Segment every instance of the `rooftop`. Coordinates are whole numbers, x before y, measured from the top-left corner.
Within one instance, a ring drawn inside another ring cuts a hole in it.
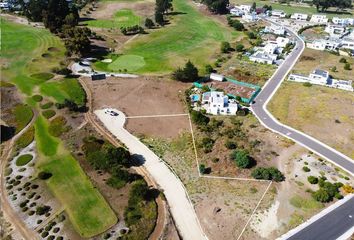
[[[315,69],[313,72],[313,74],[319,75],[323,77],[328,77],[329,73],[326,71],[318,69]]]

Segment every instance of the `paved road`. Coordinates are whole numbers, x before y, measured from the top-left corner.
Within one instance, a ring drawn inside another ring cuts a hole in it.
[[[296,35],[296,46],[293,52],[286,59],[283,64],[279,67],[275,73],[268,81],[260,93],[255,99],[255,103],[251,107],[252,111],[264,126],[286,137],[291,139],[307,148],[333,163],[339,166],[352,175],[354,175],[354,161],[348,157],[342,154],[326,145],[311,137],[290,127],[280,123],[267,111],[266,106],[282,82],[294,65],[305,47],[304,42]],[[326,214],[320,219],[303,229],[299,229],[299,232],[289,239],[312,239],[328,239],[332,240],[343,234],[354,226],[354,222],[345,217],[348,211],[352,212],[354,217],[354,199],[345,203]]]
[[[143,165],[163,191],[168,203],[177,227],[183,239],[199,240],[200,239],[207,239],[201,227],[193,206],[181,181],[163,161],[137,138],[124,129],[125,119],[125,114],[115,109],[111,109],[120,114],[117,116],[113,116],[105,113],[105,110],[97,110],[94,112],[108,130],[124,144],[127,146],[131,154],[139,156],[143,158]]]

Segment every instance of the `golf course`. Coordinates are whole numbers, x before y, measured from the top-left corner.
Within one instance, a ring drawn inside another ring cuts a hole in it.
[[[231,41],[241,34],[204,15],[192,6],[193,3],[185,0],[174,0],[173,5],[174,13],[169,24],[161,28],[152,30],[147,34],[143,34],[138,36],[124,46],[118,57],[112,58],[112,63],[97,62],[95,66],[98,70],[112,71],[117,72],[125,69],[129,72],[140,73],[166,73],[180,66],[184,65],[186,61],[190,60],[199,67],[209,64],[216,60],[215,54],[219,52],[221,41]]]
[[[122,10],[117,11],[113,18],[113,19],[106,20],[108,19],[89,20],[84,22],[86,24],[91,27],[104,28],[114,28],[118,29],[121,27],[126,27],[136,25],[140,25],[141,21],[140,17],[134,14],[132,10],[128,9],[120,9]]]
[[[85,93],[75,78],[67,78],[52,80],[53,76],[50,72],[53,67],[60,67],[59,62],[64,58],[64,47],[60,39],[53,35],[47,30],[12,23],[2,20],[2,58],[7,65],[3,69],[3,78],[15,84],[26,98],[28,106],[39,112],[41,97],[37,94],[41,94],[47,98],[60,103],[68,99],[80,105],[85,104]],[[49,188],[63,206],[77,232],[83,237],[91,237],[103,232],[112,226],[117,222],[117,217],[106,201],[94,186],[81,168],[78,162],[65,147],[61,139],[52,136],[48,130],[49,120],[39,115],[35,121],[34,127],[39,159],[36,164],[37,172],[43,171],[51,173],[52,177],[46,181]],[[16,110],[16,116],[25,118],[17,121],[29,123],[28,114],[22,114],[18,112],[22,109],[28,113],[28,108],[23,107]]]

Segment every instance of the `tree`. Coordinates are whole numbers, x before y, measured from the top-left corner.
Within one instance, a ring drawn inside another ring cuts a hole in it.
[[[347,63],[347,62],[346,58],[342,57],[339,61],[341,63]]]
[[[77,54],[82,56],[90,52],[91,48],[91,43],[89,37],[91,36],[91,32],[90,29],[86,28],[76,27],[72,27],[74,28],[68,28],[64,30],[64,32],[65,40],[64,40],[67,51],[69,55],[72,55]]]
[[[221,52],[224,53],[228,53],[231,47],[229,42],[223,41],[225,42],[221,42]]]
[[[314,176],[310,176],[307,178],[309,183],[313,184],[317,184],[318,182],[318,178]]]
[[[145,21],[145,27],[149,28],[150,29],[154,27],[155,25],[153,21],[149,18],[146,18]]]
[[[191,113],[191,118],[194,123],[198,125],[206,125],[208,124],[210,120],[209,117],[205,116],[205,115],[198,111],[192,110]]]
[[[214,72],[214,71],[213,67],[209,64],[205,66],[205,72],[209,74]]]
[[[330,202],[332,199],[329,195],[324,189],[320,188],[320,189],[313,193],[312,192],[312,197],[317,201],[325,203],[326,202]]]
[[[172,5],[172,0],[156,0],[155,9],[155,11],[160,13],[163,14],[167,13],[169,11],[167,10],[172,10],[173,6]]]
[[[206,172],[206,166],[204,164],[200,164],[199,167],[199,171],[202,175],[203,174]]]
[[[352,3],[351,0],[313,0],[312,2],[316,7],[317,11],[325,12],[328,8],[332,7],[336,7],[338,10],[342,10],[346,8],[350,8],[352,7]]]
[[[351,70],[351,65],[349,63],[345,63],[344,68],[344,70]]]
[[[229,0],[203,0],[202,2],[208,6],[209,11],[213,12],[217,14],[223,14],[228,13],[228,9],[227,8],[229,4]]]
[[[250,12],[254,12],[256,9],[256,2],[253,2],[253,3],[250,9]]]
[[[277,182],[283,181],[285,178],[283,174],[277,169],[273,167],[266,168],[262,167],[258,167],[252,171],[251,175],[256,179],[273,180]]]
[[[246,33],[249,38],[252,39],[256,39],[257,38],[257,34],[256,33],[252,31],[249,31]]]
[[[162,13],[157,11],[155,11],[155,22],[162,26],[164,25],[164,18]]]
[[[198,78],[198,69],[192,64],[190,60],[186,63],[184,68],[179,68],[174,71],[172,75],[174,79],[181,81],[186,82],[196,81]]]
[[[231,154],[231,158],[235,161],[236,165],[240,168],[247,168],[251,167],[252,163],[252,160],[249,155],[248,151],[244,150],[236,150]]]
[[[26,17],[32,21],[38,22],[43,21],[43,10],[47,8],[47,1],[45,0],[31,0],[25,5],[24,9],[24,13]]]
[[[244,25],[239,21],[237,20],[233,22],[232,25],[233,28],[238,31],[243,31],[245,29]]]
[[[236,49],[237,52],[243,52],[244,50],[244,45],[240,44],[237,44],[235,49]]]

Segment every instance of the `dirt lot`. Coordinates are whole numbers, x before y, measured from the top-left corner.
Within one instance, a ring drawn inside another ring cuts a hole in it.
[[[213,81],[208,83],[208,86],[212,88],[219,89],[223,89],[226,93],[231,94],[235,96],[239,96],[245,98],[250,99],[255,91],[255,89],[237,84],[234,83],[229,81],[221,82],[217,81]]]
[[[269,110],[282,122],[298,129],[318,139],[342,152],[352,158],[354,158],[354,110],[354,96],[352,92],[334,89],[318,86],[305,87],[300,83],[284,82],[269,105]]]
[[[122,111],[129,117],[134,116],[155,115],[178,114],[187,112],[182,101],[185,89],[190,85],[163,78],[149,77],[141,77],[132,79],[110,78],[108,80],[93,82],[86,78],[86,82],[91,85],[91,89],[93,89],[94,109],[102,108],[107,106],[116,108]],[[182,131],[189,130],[189,122],[185,115],[180,117],[170,117],[150,118],[128,119],[127,124],[127,128],[136,134],[142,134],[160,137],[176,137]]]
[[[349,57],[344,57],[352,66],[352,70],[344,70],[344,63],[340,63],[339,60],[344,56],[339,56],[323,51],[319,51],[311,49],[306,48],[300,58],[300,60],[293,69],[293,72],[296,73],[308,75],[311,72],[316,69],[320,69],[324,70],[329,71],[329,73],[333,78],[338,79],[350,80],[354,80],[354,72],[353,68],[354,60]],[[336,67],[336,72],[332,71],[332,67]]]

